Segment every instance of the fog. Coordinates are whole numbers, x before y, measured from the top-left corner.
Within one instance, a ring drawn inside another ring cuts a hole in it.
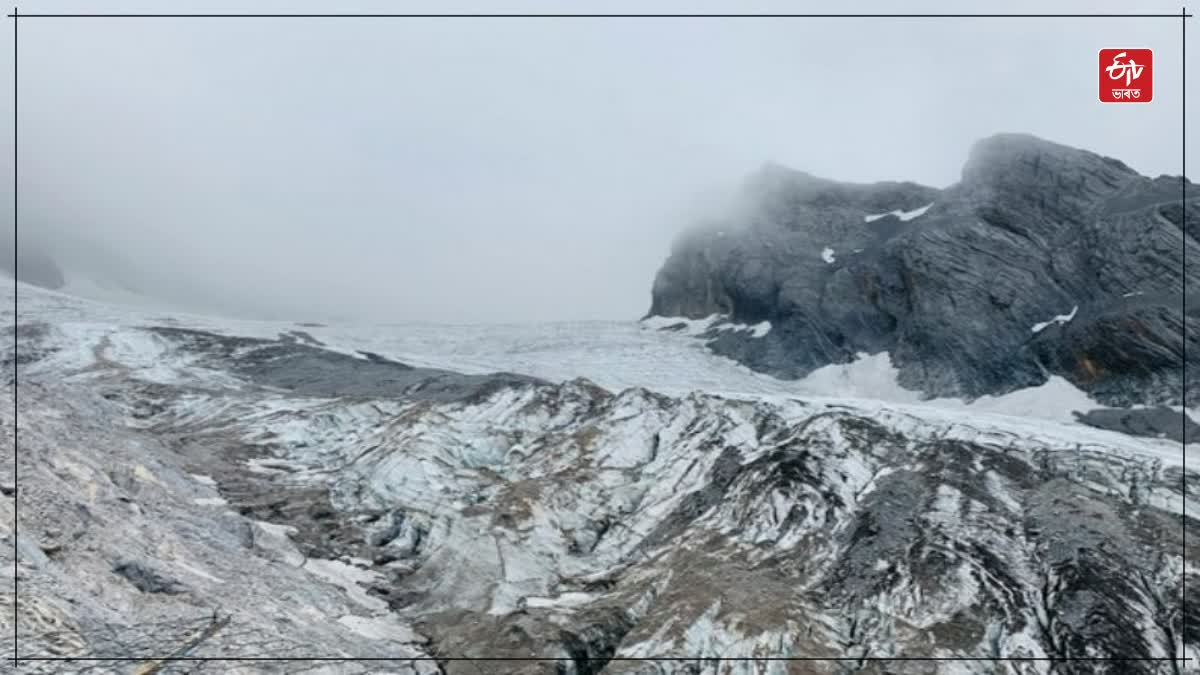
[[[26,19],[20,22],[20,234],[64,259],[67,277],[122,283],[183,308],[263,318],[470,321],[637,319],[649,305],[650,282],[679,230],[714,207],[751,172],[767,161],[846,181],[911,180],[936,186],[954,184],[972,142],[995,132],[1020,131],[1114,156],[1146,175],[1180,174],[1180,21],[1159,19],[382,19]],[[514,3],[339,4],[336,11],[664,11],[965,11],[961,3],[894,4],[750,3]],[[1101,105],[1096,98],[1097,49],[1146,46],[1155,50],[1155,99],[1148,105]],[[115,11],[331,11],[326,4],[43,2],[21,7],[22,12]],[[994,11],[1134,11],[1130,3],[996,3]],[[4,83],[11,91],[12,25],[4,30]],[[1142,2],[1137,11],[1179,12],[1178,4]],[[11,139],[3,151],[11,186]],[[7,95],[5,129],[11,129],[12,102]]]

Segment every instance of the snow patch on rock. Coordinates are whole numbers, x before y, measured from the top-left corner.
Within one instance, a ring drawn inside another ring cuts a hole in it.
[[[368,570],[364,570],[341,561],[315,558],[308,558],[302,566],[313,575],[343,589],[351,600],[368,609],[377,610],[387,610],[387,603],[382,599],[369,595],[361,584],[374,582],[379,580],[381,574]]]
[[[864,221],[869,223],[890,216],[894,216],[903,221],[908,221],[916,218],[924,214],[927,210],[933,206],[933,202],[926,205],[910,211],[899,210],[895,210],[879,214],[868,215],[864,217]]]
[[[1057,315],[1048,321],[1035,324],[1031,327],[1031,332],[1035,334],[1039,333],[1046,328],[1053,324],[1064,324],[1074,319],[1077,313],[1078,307],[1076,304],[1069,314],[1063,314]]]
[[[406,644],[423,642],[423,639],[408,626],[392,617],[365,617],[354,615],[346,615],[338,618],[339,623],[362,636],[377,640],[386,640]]]

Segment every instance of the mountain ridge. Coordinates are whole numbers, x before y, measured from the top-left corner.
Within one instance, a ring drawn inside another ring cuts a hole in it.
[[[773,329],[761,338],[730,330],[708,335],[710,348],[759,371],[784,378],[801,377],[821,366],[852,361],[859,353],[889,352],[904,385],[928,396],[978,397],[1041,384],[1051,375],[1061,375],[1107,405],[1128,406],[1137,403],[1195,405],[1199,368],[1190,369],[1188,401],[1182,401],[1185,323],[1190,364],[1200,353],[1200,316],[1193,301],[1184,315],[1183,289],[1194,287],[1200,273],[1182,267],[1185,254],[1200,254],[1195,223],[1200,216],[1200,191],[1178,177],[1143,177],[1118,160],[1023,134],[996,134],[972,145],[959,182],[942,190],[900,181],[849,185],[769,165],[747,181],[743,209],[680,234],[654,280],[649,315],[697,318],[718,314],[740,323],[771,322]]]

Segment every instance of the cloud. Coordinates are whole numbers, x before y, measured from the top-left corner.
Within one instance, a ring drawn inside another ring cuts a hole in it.
[[[1021,131],[1117,157],[1146,174],[1179,173],[1179,24],[1168,20],[548,20],[23,20],[21,24],[21,235],[93,256],[87,275],[113,276],[184,305],[252,316],[344,316],[380,320],[490,321],[637,317],[647,307],[651,280],[677,231],[763,163],[772,161],[822,176],[848,181],[911,180],[937,186],[954,183],[972,141],[999,131]],[[1121,45],[1153,47],[1157,62],[1156,101],[1148,106],[1103,106],[1096,101],[1096,51]],[[162,9],[157,5],[113,2],[103,9]],[[65,3],[46,11],[96,10]],[[795,9],[795,5],[758,4],[764,10]],[[300,10],[265,3],[260,11]],[[1125,3],[1090,10],[1130,11]],[[547,7],[524,2],[511,11]],[[1030,11],[1054,10],[1039,2]]]

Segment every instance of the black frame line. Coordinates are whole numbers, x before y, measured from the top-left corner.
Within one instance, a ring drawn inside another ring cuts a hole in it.
[[[1181,108],[1180,128],[1181,138],[1181,174],[1180,179],[1181,201],[1181,232],[1184,239],[1181,264],[1182,291],[1181,295],[1182,315],[1185,319],[1181,322],[1183,334],[1181,360],[1182,389],[1181,394],[1181,428],[1187,427],[1187,299],[1186,275],[1187,265],[1187,181],[1186,158],[1186,18],[1181,18],[1181,88],[1180,92]],[[1186,446],[1188,437],[1181,434],[1181,458],[1182,462],[1181,479],[1181,543],[1183,554],[1183,570],[1181,577],[1180,618],[1181,616],[1180,643],[1186,655],[1186,588],[1187,544],[1186,530],[1187,524],[1186,506],[1187,494],[1187,481]],[[1186,7],[1182,7],[1180,15],[1186,15]]]
[[[13,478],[14,485],[13,554],[14,613],[13,618],[13,667],[19,666],[19,543],[19,506],[20,500],[18,475],[19,471],[17,430],[18,426],[18,341],[17,334],[19,322],[18,317],[19,277],[18,232],[19,195],[18,182],[18,74],[18,28],[19,22],[16,18],[18,7],[13,8],[13,100],[14,104],[13,113],[14,120],[13,129],[13,349],[12,355],[14,367],[13,378]]]
[[[87,13],[70,14],[64,13],[35,13],[31,14],[19,14],[20,18],[264,18],[268,19],[289,18],[424,18],[531,19],[536,18],[569,19],[631,18],[644,19],[714,18],[725,19],[772,19],[795,18],[813,19],[826,18],[842,19],[849,18],[1094,18],[1177,18],[1180,14],[1150,13],[1025,13],[963,14],[941,13],[911,14],[834,14],[830,13],[804,14],[718,14],[595,14],[573,13],[513,14],[503,13],[481,14],[415,14],[369,13],[246,14],[228,13],[181,14]],[[15,11],[9,18],[17,18]],[[1184,17],[1192,17],[1185,10]]]
[[[1168,657],[933,657],[733,657],[716,656],[706,657],[691,656],[669,657],[614,657],[610,658],[596,657],[569,657],[573,661],[626,662],[704,662],[716,661],[783,662],[920,662],[941,661],[964,662],[1175,662],[1192,660]],[[225,662],[229,661],[268,662],[302,661],[307,662],[385,662],[402,661],[425,662],[561,662],[569,659],[562,657],[383,657],[234,657],[66,657],[20,657],[18,661],[55,662],[139,662],[156,660],[190,662]]]
[[[1183,5],[1179,14],[1151,13],[934,13],[912,14],[888,13],[812,13],[760,14],[714,13],[692,14],[570,14],[554,13],[514,14],[510,13],[476,14],[310,13],[299,14],[213,13],[162,14],[142,13],[20,13],[17,6],[7,17],[13,19],[13,319],[13,475],[14,479],[13,564],[14,571],[13,664],[15,668],[22,662],[139,662],[143,661],[216,662],[366,662],[396,661],[431,662],[560,662],[558,657],[244,657],[135,656],[131,657],[53,657],[21,656],[19,652],[18,533],[20,493],[18,475],[18,350],[19,272],[18,238],[19,226],[18,131],[19,127],[18,38],[19,19],[84,19],[105,18],[128,19],[557,19],[908,19],[1099,18],[1180,18],[1181,30],[1181,170],[1180,183],[1182,212],[1181,227],[1186,234],[1187,216],[1186,118],[1186,24],[1191,15]],[[1187,662],[1195,659],[1185,656],[1144,658],[1106,657],[772,657],[613,657],[608,659],[585,657],[575,660],[617,662],[941,662]],[[1180,612],[1180,646],[1186,632],[1186,522],[1187,475],[1186,436],[1181,436],[1182,482],[1181,534],[1185,572],[1181,577]],[[1187,324],[1183,323],[1182,400],[1186,411],[1187,379]],[[1187,314],[1187,249],[1184,245],[1182,260],[1182,311]],[[1186,433],[1186,412],[1180,422]]]

